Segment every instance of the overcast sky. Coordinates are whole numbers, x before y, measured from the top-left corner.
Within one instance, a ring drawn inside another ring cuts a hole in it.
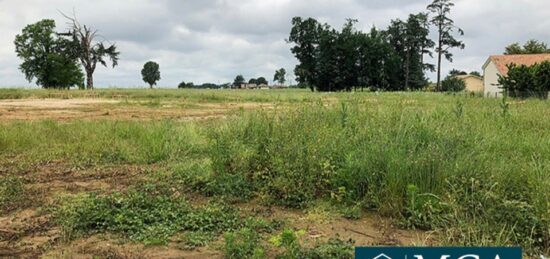
[[[359,28],[366,31],[373,25],[384,29],[395,18],[405,19],[411,13],[423,12],[431,0],[207,0],[47,0],[0,0],[0,86],[37,86],[26,81],[18,66],[21,62],[15,55],[13,42],[16,34],[20,33],[25,25],[47,18],[56,20],[58,29],[63,29],[67,26],[59,11],[70,13],[74,10],[81,23],[95,27],[103,37],[117,44],[121,54],[119,66],[114,69],[100,68],[95,73],[96,85],[102,87],[145,87],[140,75],[141,68],[146,61],[153,60],[160,63],[162,78],[159,84],[164,87],[174,87],[181,81],[224,83],[232,81],[237,74],[242,74],[247,78],[263,76],[271,80],[276,69],[283,67],[291,73],[297,61],[290,52],[290,45],[285,42],[290,30],[290,19],[295,16],[312,17],[338,28],[349,18],[359,19]],[[507,44],[533,38],[550,42],[550,0],[456,0],[456,5],[451,14],[456,24],[464,29],[466,50],[455,50],[454,64],[444,63],[444,69],[459,68],[467,71],[480,70],[483,63],[489,55],[501,53]]]

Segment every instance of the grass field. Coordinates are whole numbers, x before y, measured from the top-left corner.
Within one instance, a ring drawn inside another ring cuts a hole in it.
[[[538,100],[502,100],[430,93],[311,93],[305,90],[249,91],[217,90],[140,90],[57,91],[0,89],[0,256],[76,257],[81,256],[115,257],[199,257],[256,258],[280,256],[284,258],[350,258],[355,245],[487,245],[496,246],[521,245],[528,256],[550,253],[550,102]]]

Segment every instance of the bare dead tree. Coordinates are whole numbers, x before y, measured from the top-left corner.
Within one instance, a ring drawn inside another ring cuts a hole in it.
[[[118,65],[118,63],[120,52],[117,51],[115,44],[108,44],[106,45],[104,40],[95,40],[99,37],[96,30],[85,25],[81,25],[74,14],[74,12],[72,17],[71,17],[61,12],[64,17],[70,21],[68,23],[70,27],[69,32],[60,34],[64,36],[71,37],[74,43],[74,53],[79,59],[86,72],[86,88],[92,90],[94,89],[93,73],[94,73],[98,62],[107,68],[107,59],[110,59],[113,68]]]

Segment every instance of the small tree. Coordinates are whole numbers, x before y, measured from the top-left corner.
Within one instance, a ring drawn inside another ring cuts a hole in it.
[[[157,85],[156,84],[161,78],[160,73],[159,66],[156,62],[150,61],[146,63],[145,63],[143,68],[141,72],[143,80],[144,81],[150,85],[150,88],[153,88],[153,85]]]
[[[179,89],[186,88],[187,86],[185,82],[183,80],[178,86]]]
[[[57,36],[54,30],[56,26],[54,20],[43,20],[33,24],[27,25],[22,31],[22,33],[16,36],[15,42],[15,52],[23,61],[19,68],[25,75],[26,79],[30,82],[36,79],[36,84],[46,88],[67,88],[83,84],[83,74],[77,63],[77,57],[73,55],[74,46],[71,41]]]
[[[255,78],[251,78],[248,82],[248,84],[257,84],[257,80]]]
[[[275,72],[275,73],[273,81],[279,83],[281,85],[283,85],[286,81],[286,70],[283,68],[280,69]]]
[[[256,84],[259,85],[268,85],[268,81],[263,77],[260,77],[256,79]]]
[[[239,88],[241,85],[245,83],[245,78],[241,75],[237,75],[233,83],[233,87],[235,88]]]
[[[442,91],[449,92],[458,92],[463,91],[466,89],[466,85],[464,81],[464,80],[461,79],[451,75],[448,75],[441,83],[442,87]]]

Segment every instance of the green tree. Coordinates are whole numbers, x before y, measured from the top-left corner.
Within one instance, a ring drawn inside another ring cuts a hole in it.
[[[433,65],[424,63],[424,55],[431,55],[430,49],[434,47],[434,42],[428,37],[429,33],[429,28],[428,15],[424,13],[410,15],[406,22],[399,20],[393,20],[385,33],[387,40],[394,50],[399,59],[399,68],[403,73],[398,74],[394,81],[399,82],[393,87],[395,90],[414,89],[419,89],[424,87],[428,83],[424,72],[427,68],[433,70]]]
[[[286,81],[286,70],[283,68],[281,68],[275,72],[273,81],[279,83],[281,85],[283,85]]]
[[[505,50],[504,54],[507,55],[524,54],[524,51],[522,47],[519,43],[513,43],[506,47]]]
[[[473,71],[468,74],[475,76],[482,77],[482,74],[478,71]]]
[[[522,46],[521,47],[519,43],[515,43],[511,44],[505,48],[505,50],[504,54],[507,55],[528,54],[537,54],[550,53],[550,49],[548,47],[546,43],[537,41],[537,40],[532,39],[528,41]]]
[[[79,59],[86,72],[86,85],[87,89],[93,89],[94,87],[93,75],[98,62],[107,68],[107,58],[111,60],[111,64],[113,69],[118,63],[120,52],[117,51],[115,44],[106,45],[103,41],[96,42],[97,31],[85,25],[81,25],[75,17],[73,18],[63,14],[70,21],[71,27],[68,33],[65,33],[61,35],[69,36],[75,44],[74,53]]]
[[[451,0],[435,0],[426,8],[436,15],[431,19],[431,23],[437,28],[438,37],[436,51],[438,55],[437,72],[437,89],[441,91],[441,67],[443,55],[448,61],[452,62],[453,55],[450,51],[451,48],[457,48],[463,49],[465,46],[463,42],[456,39],[453,35],[456,31],[460,36],[464,35],[463,30],[455,26],[453,20],[449,18],[451,9],[454,5]]]
[[[291,49],[291,52],[295,55],[299,62],[294,71],[296,76],[296,80],[301,84],[309,86],[312,91],[314,91],[314,80],[317,75],[316,70],[317,55],[316,51],[319,44],[319,34],[322,29],[321,24],[312,18],[305,19],[305,20],[300,17],[294,17],[292,20],[292,27],[288,42],[295,44]]]
[[[358,54],[359,76],[358,83],[362,86],[367,86],[373,89],[386,90],[392,90],[394,86],[398,86],[401,72],[400,60],[394,48],[388,43],[387,36],[387,32],[381,31],[373,27],[368,34],[360,34],[359,37],[359,56]]]
[[[178,86],[179,89],[187,88],[187,85],[183,80]]]
[[[141,71],[143,81],[149,84],[151,89],[152,87],[153,89],[153,85],[157,85],[156,84],[161,78],[159,67],[159,64],[153,61],[147,61],[149,62],[145,63],[143,68]]]
[[[248,84],[257,84],[257,79],[253,78],[251,78],[248,82]]]
[[[424,56],[427,55],[432,56],[431,49],[436,45],[429,37],[430,30],[429,27],[429,18],[427,13],[410,14],[406,26],[406,39],[407,45],[405,73],[406,77],[405,85],[405,89],[410,89],[415,90],[423,88],[427,85],[427,79],[425,75],[425,70],[434,71],[436,67],[432,64],[424,62]]]
[[[260,77],[256,79],[256,84],[261,85],[268,85],[268,80],[267,82],[266,78],[262,77]]]
[[[550,61],[546,61],[539,64],[537,64],[533,67],[534,81],[534,89],[533,91],[537,97],[545,99],[547,99],[550,91]]]
[[[511,64],[507,66],[509,71],[506,76],[499,75],[499,83],[505,91],[510,97],[515,97],[524,98],[531,97],[548,98],[548,93],[550,90],[550,62],[546,61],[541,63],[530,66]]]
[[[237,75],[235,79],[234,78],[233,86],[234,88],[238,88],[243,84],[245,83],[245,78],[241,75]]]
[[[466,85],[464,81],[464,80],[461,79],[451,75],[448,75],[442,82],[442,91],[447,92],[458,92],[462,91],[466,89]]]
[[[36,79],[36,83],[44,88],[67,88],[83,84],[83,74],[76,62],[76,57],[72,55],[73,44],[68,40],[58,37],[54,30],[56,26],[54,20],[43,20],[33,24],[27,25],[22,31],[22,33],[16,36],[15,42],[15,49],[17,56],[23,60],[20,69],[25,75],[26,79],[30,82]]]
[[[452,76],[467,75],[469,74],[467,72],[455,69],[453,69],[449,71],[449,75]]]

